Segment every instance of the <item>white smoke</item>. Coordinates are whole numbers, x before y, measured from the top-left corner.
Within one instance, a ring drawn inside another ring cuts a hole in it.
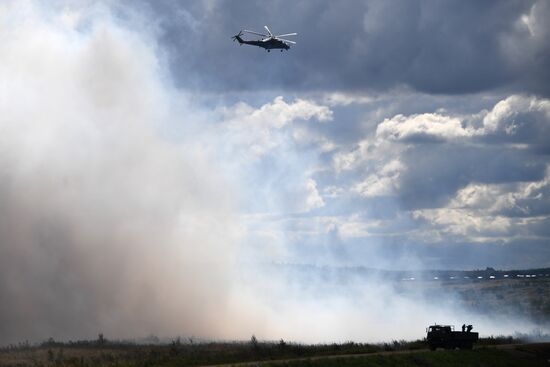
[[[177,93],[163,81],[162,63],[151,40],[121,26],[102,8],[90,8],[80,16],[66,9],[53,15],[32,3],[13,2],[2,6],[0,78],[2,82],[0,129],[0,203],[0,253],[1,273],[0,340],[89,337],[99,332],[118,337],[163,333],[215,334],[227,290],[235,236],[230,183],[218,174],[217,163],[187,136],[175,142],[165,138],[167,126],[193,124],[193,117],[177,103]]]

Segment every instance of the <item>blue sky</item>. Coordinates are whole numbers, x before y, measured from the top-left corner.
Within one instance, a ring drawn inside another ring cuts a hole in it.
[[[1,342],[50,337],[88,337],[100,327],[109,335],[132,336],[155,332],[173,336],[186,330],[197,335],[246,338],[258,328],[258,320],[271,320],[262,330],[278,339],[278,322],[266,305],[259,307],[254,292],[242,291],[236,268],[276,263],[408,269],[532,268],[550,266],[550,43],[550,4],[545,1],[269,1],[164,1],[81,1],[73,2],[9,1],[0,5],[0,78],[2,82],[0,132],[0,296],[10,301],[0,304]],[[230,41],[242,29],[262,30],[265,24],[276,33],[299,32],[289,52],[270,52]],[[312,315],[325,315],[312,300]],[[243,307],[252,310],[248,319],[237,311]],[[303,326],[288,334],[300,338]],[[375,287],[376,294],[393,295]]]

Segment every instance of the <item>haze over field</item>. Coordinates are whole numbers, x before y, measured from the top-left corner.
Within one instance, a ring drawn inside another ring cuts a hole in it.
[[[550,268],[550,3],[546,1],[349,1],[139,1],[123,4],[112,1],[28,1],[3,1],[0,10],[0,344],[26,340],[93,338],[100,332],[111,338],[182,335],[247,340],[253,333],[260,338],[324,342],[348,340],[371,341],[421,337],[429,322],[472,323],[485,335],[545,328],[521,316],[472,314],[451,297],[443,301],[419,293],[403,295],[381,279],[367,281],[353,276],[335,281],[335,274],[306,273],[292,279],[278,263],[335,267],[356,266],[391,269]],[[242,28],[260,30],[267,23],[275,33],[298,32],[297,44],[281,54],[231,42],[230,38]]]

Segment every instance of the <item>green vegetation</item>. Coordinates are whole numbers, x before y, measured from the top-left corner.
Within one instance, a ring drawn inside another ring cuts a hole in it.
[[[372,367],[456,367],[493,367],[525,367],[548,366],[549,346],[542,346],[538,349],[527,351],[518,349],[503,349],[485,348],[469,351],[450,351],[422,352],[365,356],[327,359],[306,360],[283,363],[268,363],[263,366],[330,367],[334,366],[355,367],[367,366]]]
[[[355,343],[307,345],[286,342],[282,339],[278,342],[260,342],[253,336],[249,342],[225,342],[181,343],[179,338],[166,345],[139,345],[130,343],[112,342],[103,339],[101,343],[97,341],[84,341],[64,343],[56,342],[51,340],[38,346],[31,346],[27,344],[3,348],[0,352],[0,366],[79,366],[189,366],[224,363],[231,363],[260,360],[284,359],[319,356],[370,353],[405,347],[398,342],[390,344],[375,345]],[[415,343],[410,343],[413,348]]]
[[[153,366],[194,366],[259,361],[290,360],[303,359],[299,361],[288,362],[287,365],[313,366],[340,365],[360,366],[364,364],[385,366],[400,365],[423,366],[456,365],[454,364],[442,364],[446,359],[463,363],[476,360],[476,354],[480,358],[508,361],[515,360],[503,351],[483,348],[473,351],[438,351],[434,353],[425,353],[426,344],[422,341],[396,341],[380,344],[347,343],[306,345],[282,341],[274,342],[261,342],[254,336],[247,342],[207,342],[197,343],[192,340],[183,344],[179,338],[165,345],[152,344],[148,345],[109,341],[101,335],[97,340],[60,343],[51,339],[39,345],[31,346],[27,343],[0,349],[0,366],[25,366],[44,367],[73,366],[77,367],[94,366],[126,366],[130,367]],[[520,341],[511,337],[482,338],[479,345],[489,345],[515,343]],[[364,357],[350,358],[349,355],[373,354],[366,359]],[[343,359],[320,359],[328,356],[347,356]],[[413,354],[402,353],[420,351]],[[536,355],[530,352],[526,355]]]

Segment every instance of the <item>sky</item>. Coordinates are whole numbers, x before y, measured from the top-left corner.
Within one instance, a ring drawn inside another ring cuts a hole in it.
[[[142,5],[155,16],[159,47],[165,50],[174,86],[201,96],[204,104],[240,112],[251,119],[234,125],[235,142],[252,161],[245,164],[245,184],[252,200],[243,204],[252,224],[253,247],[282,247],[279,261],[373,265],[369,258],[381,253],[390,263],[414,255],[423,265],[435,268],[470,268],[490,266],[505,268],[550,266],[548,243],[550,123],[550,86],[549,4],[544,1],[452,1],[448,2],[410,1],[297,2],[211,1],[192,3],[161,1]],[[277,33],[297,32],[297,45],[288,52],[272,54],[251,46],[240,47],[226,39],[243,28],[261,31],[266,23]]]
[[[119,336],[184,333],[214,337],[245,337],[254,332],[276,338],[283,334],[303,340],[320,340],[299,331],[330,319],[319,333],[326,341],[332,328],[343,323],[309,298],[298,314],[298,292],[277,281],[273,294],[289,294],[278,315],[256,291],[266,284],[244,270],[267,264],[297,264],[334,267],[361,266],[382,269],[462,269],[550,267],[550,8],[548,1],[270,1],[55,1],[25,0],[0,3],[0,88],[0,316],[0,343],[24,339],[88,337],[100,331]],[[298,32],[290,51],[274,52],[232,42],[231,37],[244,28],[261,32],[266,24],[276,34]],[[360,311],[338,297],[325,300],[351,317]],[[341,330],[335,338],[360,337],[360,330]],[[395,299],[395,293],[373,285],[369,291]],[[283,315],[291,315],[297,328],[282,328]],[[401,299],[392,308],[417,309]],[[372,306],[383,313],[382,303]]]

